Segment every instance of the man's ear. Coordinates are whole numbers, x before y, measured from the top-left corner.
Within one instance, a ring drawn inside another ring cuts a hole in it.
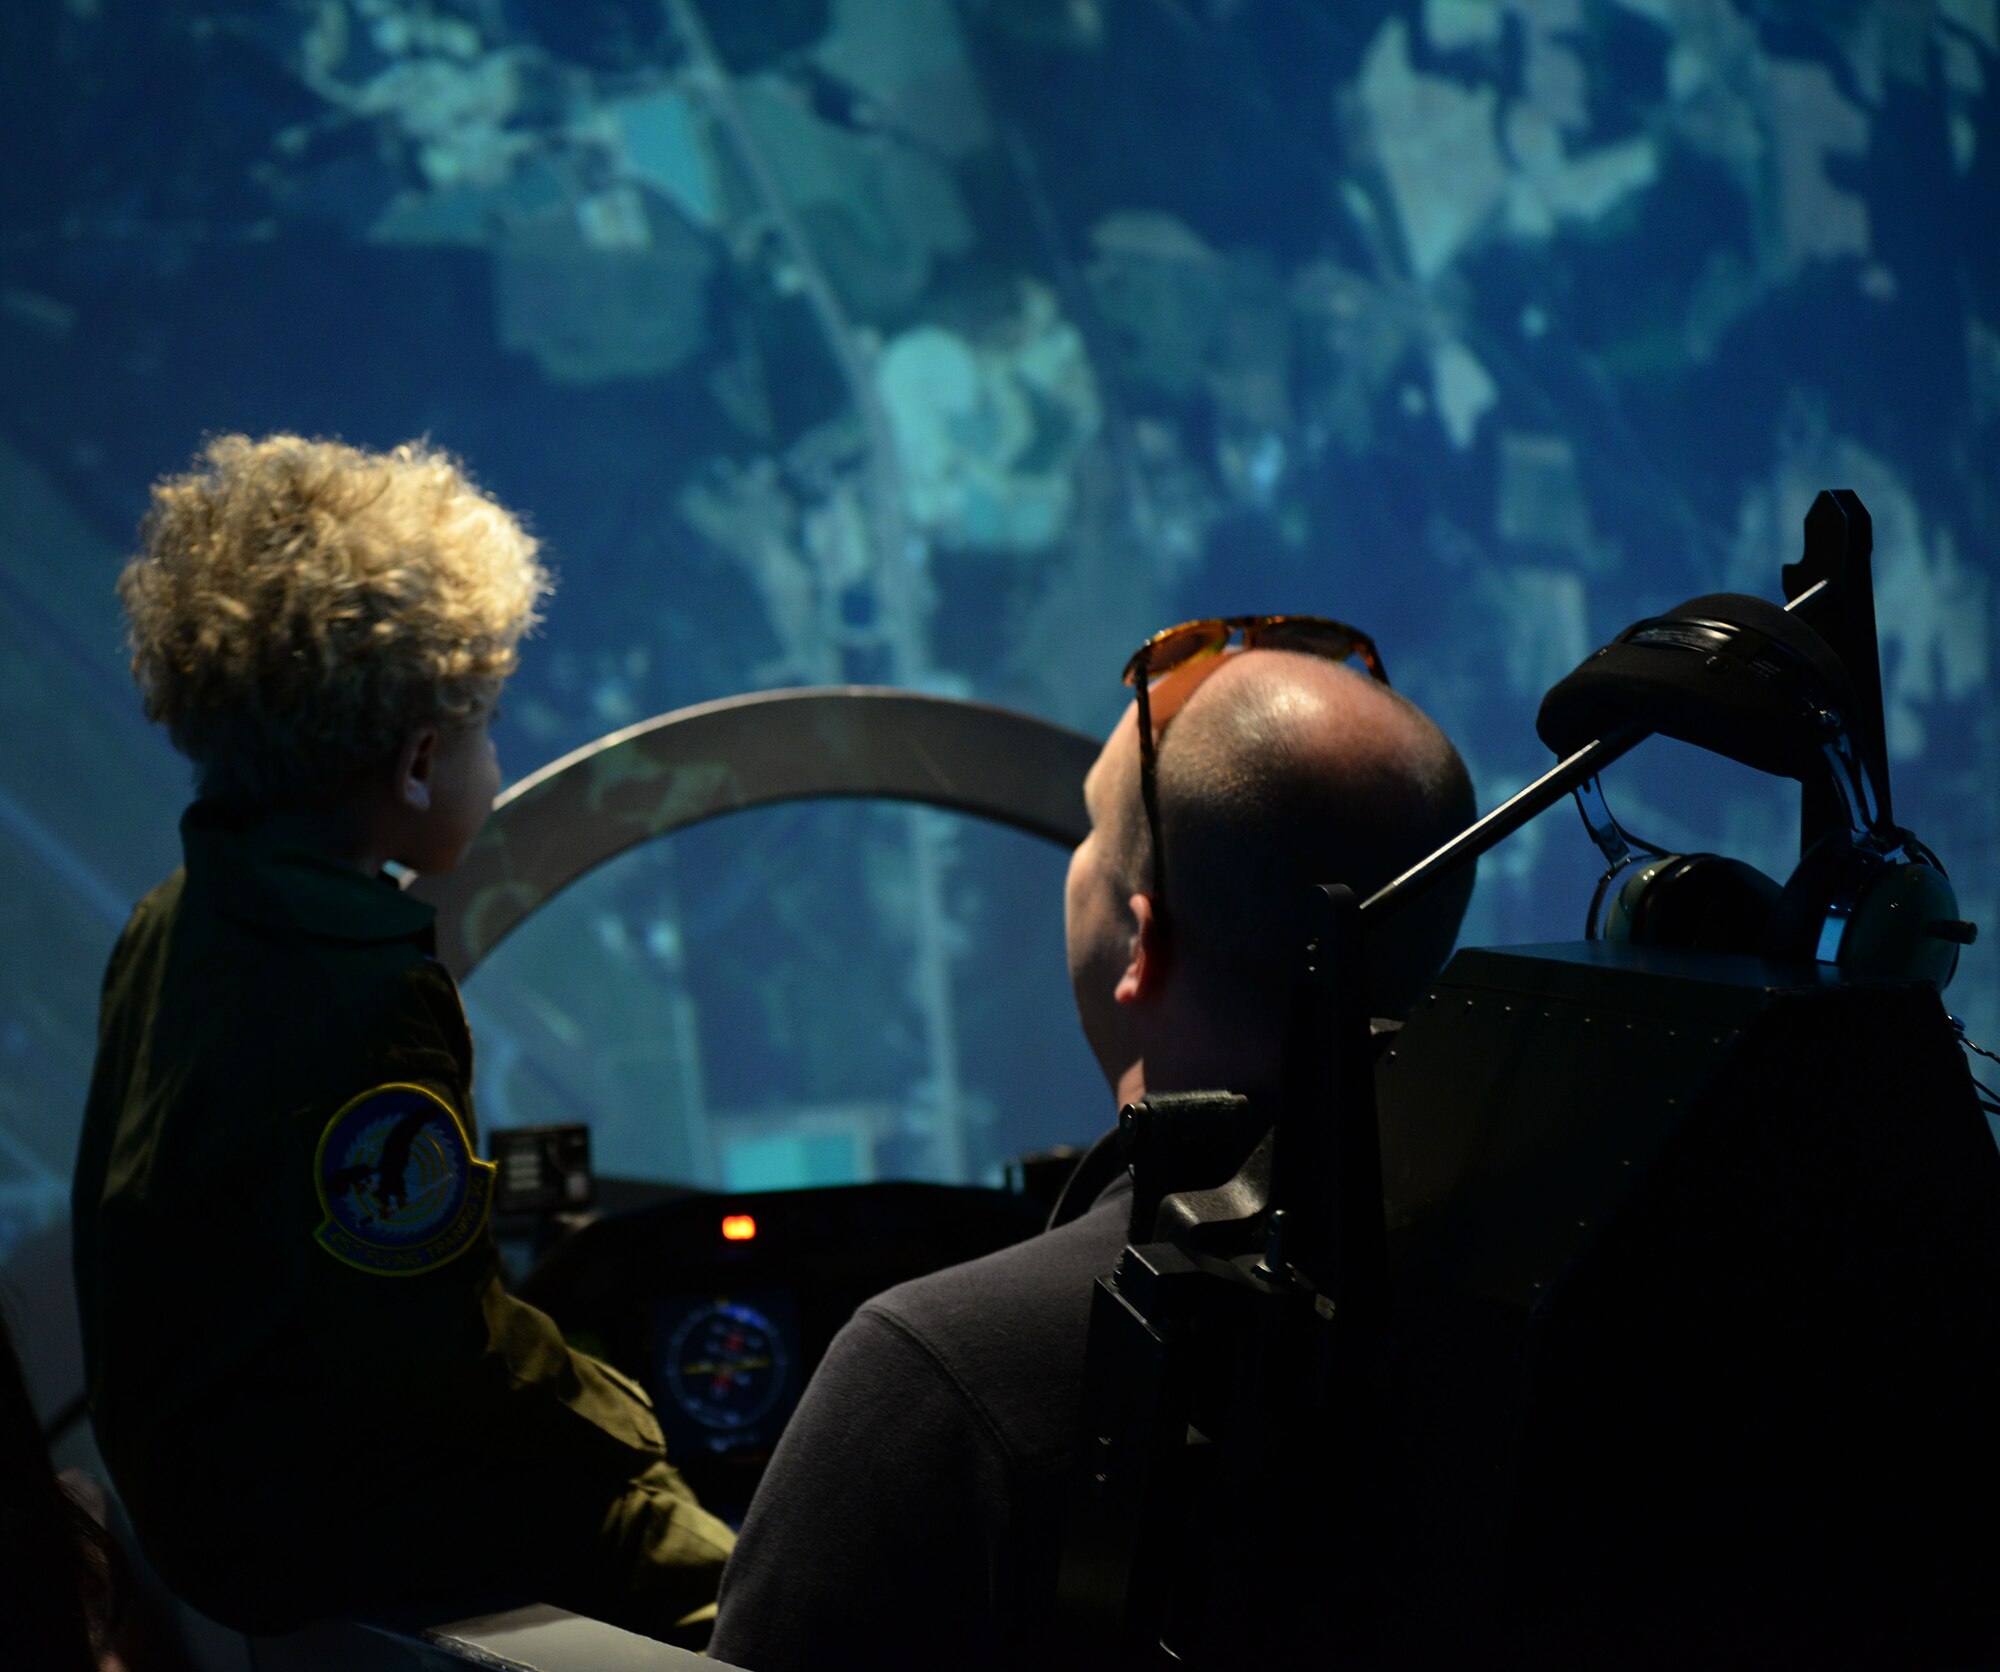
[[[1164,926],[1148,893],[1134,893],[1127,903],[1135,926],[1129,941],[1128,962],[1114,988],[1114,999],[1121,1004],[1147,1003],[1157,997],[1166,979],[1169,961],[1169,951]]]
[[[441,734],[435,725],[413,728],[406,736],[400,748],[395,771],[395,783],[398,800],[408,809],[426,813],[431,807],[431,778]]]

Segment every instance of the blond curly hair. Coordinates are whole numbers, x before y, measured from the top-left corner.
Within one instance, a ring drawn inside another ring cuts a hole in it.
[[[411,726],[471,723],[517,664],[517,646],[551,585],[532,538],[514,516],[471,482],[454,459],[419,442],[375,454],[338,442],[281,434],[258,440],[232,433],[210,440],[191,471],[156,482],[139,545],[117,583],[146,712],[196,765],[202,796],[256,809],[292,805],[390,758]]]

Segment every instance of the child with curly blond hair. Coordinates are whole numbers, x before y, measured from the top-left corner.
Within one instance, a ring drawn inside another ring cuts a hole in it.
[[[196,766],[197,797],[181,821],[185,865],[140,902],[111,959],[74,1193],[75,1255],[92,1410],[105,1459],[149,1558],[183,1598],[239,1630],[277,1632],[314,1618],[476,1597],[552,1600],[660,1636],[699,1637],[732,1539],[666,1464],[659,1425],[642,1390],[610,1367],[568,1348],[550,1319],[504,1292],[488,1218],[493,1165],[476,1157],[471,1041],[453,981],[433,955],[433,912],[382,874],[391,861],[422,874],[455,865],[488,815],[500,777],[487,726],[549,581],[531,535],[447,456],[417,443],[374,454],[335,442],[233,435],[211,441],[191,472],[162,480],[120,587],[146,709]]]

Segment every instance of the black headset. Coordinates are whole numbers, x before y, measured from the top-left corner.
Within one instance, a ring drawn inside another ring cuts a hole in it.
[[[1768,772],[1828,786],[1845,819],[1811,844],[1783,886],[1745,862],[1716,854],[1670,854],[1630,836],[1616,824],[1595,777],[1575,792],[1586,826],[1610,863],[1589,910],[1586,935],[1610,941],[1753,954],[1780,962],[1828,965],[1847,978],[1870,982],[1925,981],[1943,990],[1977,930],[1959,918],[1956,896],[1943,866],[1925,843],[1884,816],[1887,796],[1857,739],[1855,686],[1839,659],[1811,625],[1768,601],[1743,595],[1707,595],[1628,629],[1547,694],[1538,722],[1539,734],[1561,755],[1635,723]]]

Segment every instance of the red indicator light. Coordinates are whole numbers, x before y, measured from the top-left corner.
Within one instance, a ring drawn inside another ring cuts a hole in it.
[[[749,1214],[728,1214],[722,1219],[721,1228],[724,1240],[735,1242],[747,1242],[755,1239],[758,1233],[755,1218]]]

